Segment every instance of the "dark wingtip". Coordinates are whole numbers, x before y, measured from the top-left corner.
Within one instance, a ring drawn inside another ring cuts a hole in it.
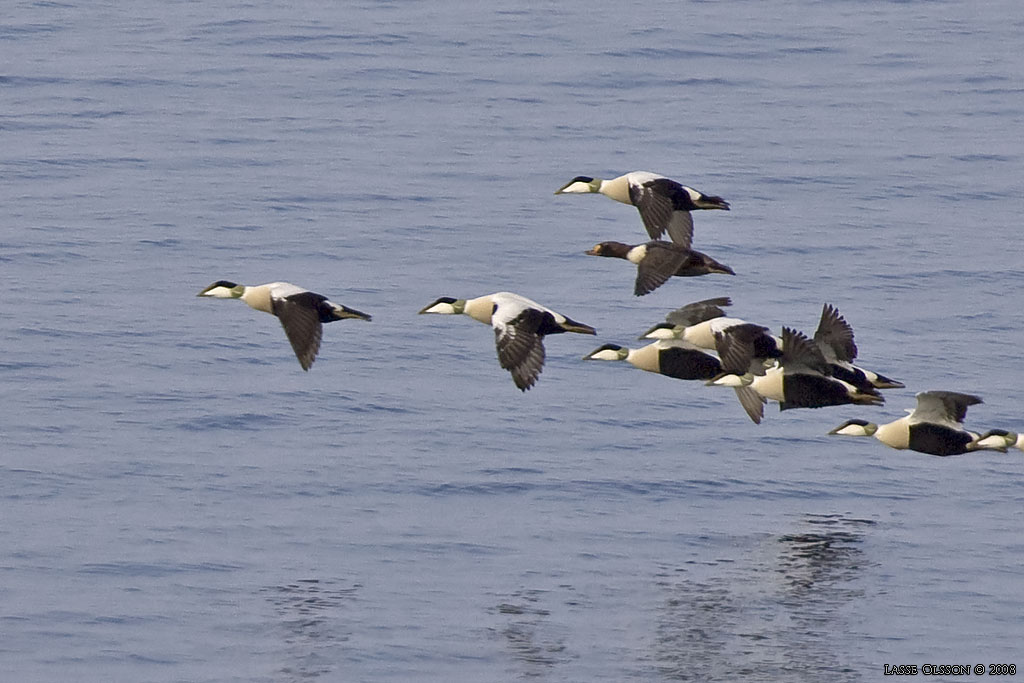
[[[520,378],[513,376],[513,380],[516,386],[520,391],[524,393],[528,390],[532,388],[536,381],[536,378],[528,378],[524,381],[520,381]]]

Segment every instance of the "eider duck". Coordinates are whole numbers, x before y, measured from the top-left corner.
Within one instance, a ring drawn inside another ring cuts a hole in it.
[[[741,342],[747,344],[752,356],[767,359],[781,357],[782,340],[770,332],[769,328],[737,318],[727,317],[721,307],[732,305],[728,296],[689,304],[668,314],[665,321],[647,330],[640,339],[682,339],[704,349],[717,351],[721,357],[723,352],[730,356],[729,346]],[[739,368],[731,367],[727,371],[735,371]]]
[[[667,232],[673,242],[689,248],[692,242],[693,226],[691,211],[700,209],[713,210],[729,210],[730,204],[720,197],[707,195],[663,176],[651,172],[635,171],[610,180],[605,180],[584,176],[577,176],[557,190],[554,194],[579,193],[599,193],[617,201],[635,206],[639,212],[649,236],[654,240],[659,239]]]
[[[854,334],[851,326],[833,305],[824,303],[819,324],[813,338],[829,364],[832,376],[841,379],[861,388],[873,387],[877,389],[904,388],[904,384],[869,370],[853,365],[852,361],[857,357],[858,350],[854,340]]]
[[[372,320],[370,315],[332,302],[324,296],[286,282],[274,282],[256,286],[247,286],[220,279],[204,289],[196,296],[227,299],[240,299],[255,309],[277,316],[303,370],[308,371],[315,359],[320,347],[322,335],[322,324],[349,318]]]
[[[629,245],[614,241],[605,241],[586,251],[587,255],[621,258],[629,261],[638,267],[634,290],[636,297],[647,294],[661,286],[672,276],[686,277],[699,276],[715,273],[735,275],[733,270],[702,253],[672,242],[654,240],[640,245]]]
[[[545,358],[543,339],[545,335],[569,332],[594,335],[596,331],[590,326],[570,319],[529,299],[510,292],[499,292],[472,299],[458,299],[450,297],[442,297],[420,310],[419,314],[465,314],[482,323],[491,324],[494,330],[500,366],[510,372],[516,386],[524,392],[534,385],[542,369]]]
[[[614,344],[605,344],[582,358],[586,360],[598,360],[625,361],[642,370],[682,380],[709,380],[721,374],[722,366],[718,358],[681,339],[661,339],[639,349],[630,349]],[[754,390],[747,386],[736,386],[735,391],[741,404],[748,413],[760,411],[764,401]]]
[[[782,332],[782,353],[778,363],[761,374],[732,372],[711,380],[709,384],[719,386],[748,386],[765,399],[777,401],[781,410],[797,408],[814,408],[847,404],[879,405],[885,401],[875,389],[865,390],[830,376],[828,366],[819,349],[805,334],[784,326]],[[745,361],[730,358],[728,364],[755,369],[758,364],[751,359]],[[752,412],[744,403],[748,415],[756,424],[763,418],[763,405]],[[723,367],[727,367],[727,361],[723,357]],[[736,350],[743,345],[735,345]]]
[[[732,384],[749,384],[754,375],[760,375],[782,355],[782,340],[771,334],[769,328],[736,318],[725,317],[722,307],[732,305],[728,297],[706,300],[687,305],[668,314],[665,321],[647,330],[641,338],[684,340],[700,348],[717,351],[725,374],[746,375],[745,380],[736,379]]]
[[[983,442],[978,434],[965,430],[962,424],[969,406],[983,403],[980,397],[972,395],[947,391],[927,391],[916,394],[917,406],[904,417],[889,423],[880,425],[863,420],[850,420],[830,431],[829,435],[860,436],[872,436],[893,449],[908,449],[923,453],[940,456],[958,455],[977,450],[995,450],[1006,453],[1007,444],[1005,439]]]
[[[656,324],[637,339],[669,339],[682,338],[682,334],[685,329],[716,318],[726,317],[723,307],[728,307],[732,305],[732,300],[728,297],[717,297],[687,304],[667,314],[664,322]],[[703,348],[713,348],[713,342],[712,346]]]
[[[583,360],[600,360],[625,361],[642,370],[684,380],[708,380],[721,373],[721,365],[718,358],[682,340],[658,340],[639,349],[632,349],[613,344],[606,344],[584,356]]]

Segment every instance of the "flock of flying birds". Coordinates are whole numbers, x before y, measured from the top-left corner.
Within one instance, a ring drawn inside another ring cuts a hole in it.
[[[704,381],[707,385],[733,388],[744,411],[757,424],[762,420],[766,401],[777,401],[781,410],[850,404],[879,405],[885,401],[879,390],[905,387],[902,383],[853,364],[858,354],[852,328],[835,307],[826,303],[813,338],[787,326],[775,337],[768,327],[727,316],[723,308],[732,305],[728,297],[694,302],[674,311],[638,338],[653,341],[636,350],[606,343],[583,357],[587,360],[624,361],[640,369],[678,379]],[[608,181],[578,175],[554,194],[598,193],[637,208],[650,240],[636,246],[612,241],[600,242],[586,254],[624,259],[638,267],[633,294],[642,297],[674,277],[735,273],[731,268],[692,248],[694,210],[729,210],[729,203],[651,172],[631,172]],[[510,372],[515,385],[524,392],[535,384],[545,361],[544,336],[568,332],[596,335],[595,329],[512,292],[499,292],[471,299],[441,297],[418,311],[422,314],[463,314],[494,328],[499,365]],[[872,436],[890,447],[943,456],[986,450],[1024,449],[1024,435],[997,429],[981,434],[963,428],[967,407],[983,402],[978,396],[949,391],[918,392],[916,406],[906,417],[881,425],[863,420],[849,420],[828,433],[833,435]],[[326,297],[283,281],[249,287],[220,279],[199,292],[200,297],[240,299],[253,308],[278,317],[303,370],[309,370],[320,348],[323,324],[349,318],[369,321],[372,316],[331,301]]]

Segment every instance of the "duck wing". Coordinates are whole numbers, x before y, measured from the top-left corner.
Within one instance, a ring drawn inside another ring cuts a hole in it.
[[[650,293],[662,285],[679,270],[690,254],[689,250],[669,242],[657,241],[647,242],[646,253],[638,265],[638,269],[634,292],[637,297]]]
[[[745,412],[755,424],[760,424],[763,418],[763,411],[766,399],[759,394],[752,388],[748,386],[734,388],[738,399]]]
[[[322,337],[322,325],[320,321],[319,304],[327,298],[311,292],[302,292],[284,297],[272,297],[272,311],[279,319],[296,356],[302,368],[308,371],[318,354]]]
[[[542,369],[545,359],[542,328],[555,324],[550,312],[529,308],[523,309],[510,319],[501,316],[500,306],[492,318],[492,325],[495,332],[497,352],[501,367],[511,373],[515,384],[520,390],[525,391],[534,385]]]
[[[851,326],[839,312],[837,308],[826,302],[823,307],[819,325],[814,335],[814,341],[824,348],[831,349],[838,361],[852,362],[857,356],[858,351],[854,339],[854,334]]]
[[[688,327],[718,317],[724,317],[725,313],[721,308],[731,306],[731,299],[727,297],[718,297],[688,304],[667,314],[665,320],[669,323],[683,327]]]
[[[781,361],[783,368],[790,374],[795,372],[808,371],[826,376],[829,374],[829,367],[821,351],[816,344],[803,333],[788,327],[782,327],[782,341],[783,351]]]
[[[637,207],[647,231],[652,239],[659,239],[667,232],[672,241],[686,248],[691,247],[693,235],[693,220],[690,211],[683,208],[693,203],[684,186],[668,178],[657,178],[643,182],[629,185],[630,201]]]
[[[722,330],[718,330],[714,332],[716,350],[721,360],[724,372],[742,375],[747,372],[759,375],[764,375],[764,360],[775,355],[767,352],[765,339],[770,340],[770,328],[751,323],[734,324]]]
[[[982,399],[977,396],[947,391],[927,391],[916,394],[917,405],[909,418],[914,422],[932,422],[948,424],[952,422],[959,424],[965,419],[968,406],[982,404]]]

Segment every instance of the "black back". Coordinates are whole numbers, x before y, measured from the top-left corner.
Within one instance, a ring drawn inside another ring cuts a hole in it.
[[[706,380],[714,377],[721,373],[722,367],[718,359],[711,355],[696,349],[671,347],[659,350],[659,370],[660,374],[679,379],[688,380]]]
[[[909,448],[915,451],[940,456],[960,455],[967,452],[967,446],[972,440],[971,436],[965,432],[940,425],[929,423],[919,423],[909,425]]]
[[[811,374],[785,375],[783,382],[783,392],[785,400],[780,405],[780,410],[795,408],[815,408],[829,406],[849,404],[853,402],[848,395],[845,387],[827,377]]]
[[[673,210],[679,210],[691,211],[698,208],[693,202],[689,194],[679,183],[667,178],[660,178],[643,183],[659,195],[669,197],[671,200]]]
[[[308,291],[291,295],[285,298],[287,302],[293,303],[316,311],[319,319],[321,323],[331,322],[335,320],[332,307],[323,303],[327,301],[327,297],[323,295]]]
[[[875,389],[871,382],[867,378],[864,372],[854,367],[847,367],[834,363],[830,363],[829,368],[831,376],[835,378],[846,382],[867,393],[874,393]]]

